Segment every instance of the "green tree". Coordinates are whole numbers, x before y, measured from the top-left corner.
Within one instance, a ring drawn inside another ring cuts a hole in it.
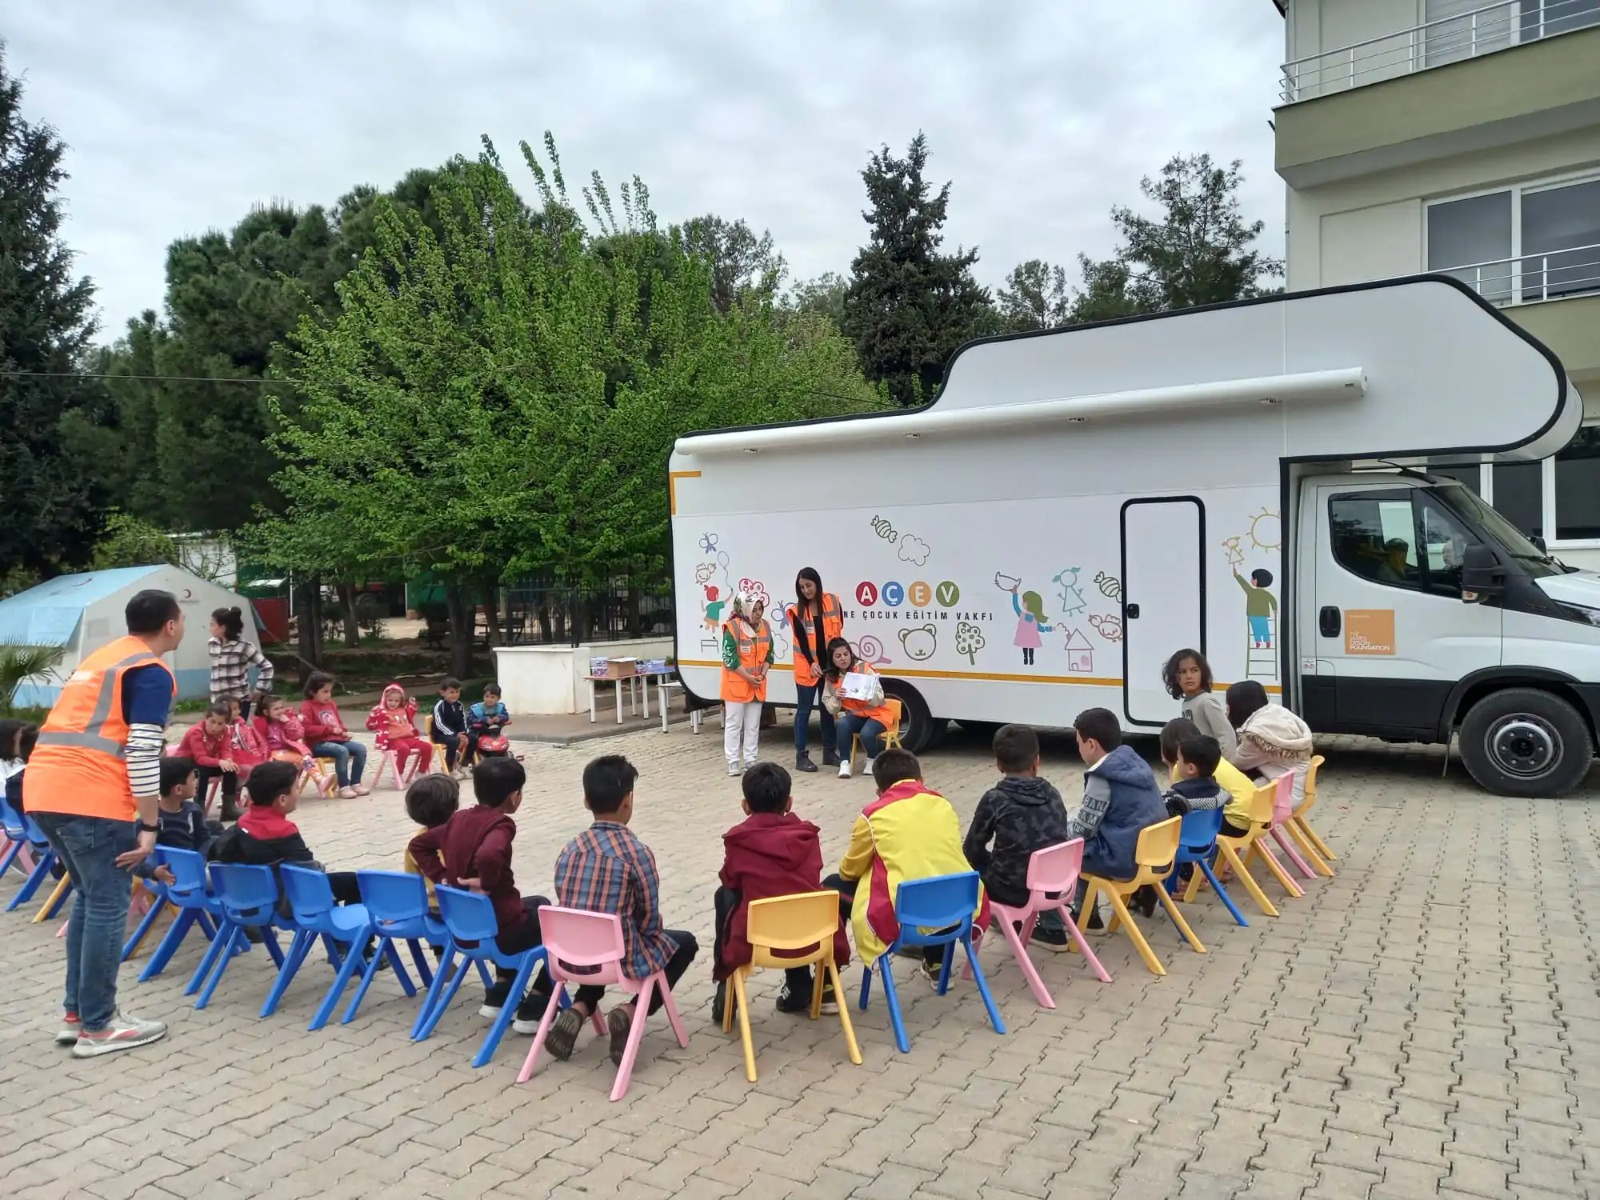
[[[871,208],[863,216],[871,230],[867,244],[856,254],[844,302],[842,330],[856,343],[863,371],[869,380],[883,381],[896,404],[914,405],[932,398],[950,355],[964,342],[995,327],[988,291],[977,284],[971,269],[978,256],[976,249],[940,252],[951,186],[948,182],[935,191],[924,175],[928,152],[925,135],[917,134],[903,159],[894,157],[886,146],[872,156],[862,174]]]
[[[1002,327],[1010,331],[1023,331],[1053,328],[1069,322],[1071,302],[1064,268],[1038,259],[1032,259],[1021,263],[1008,274],[1005,286],[997,291],[996,306]]]
[[[100,570],[160,564],[181,565],[181,555],[174,540],[160,528],[128,514],[113,510],[108,517],[105,534],[95,546],[90,565],[92,570]]]
[[[770,232],[764,230],[758,237],[743,219],[730,221],[708,213],[669,229],[669,236],[677,240],[687,256],[703,260],[709,268],[712,299],[718,310],[723,313],[746,300],[771,301],[776,294],[788,270],[784,257],[776,250]]]
[[[354,569],[427,570],[445,581],[455,629],[453,669],[466,671],[468,596],[485,581],[512,580],[538,571],[566,586],[594,585],[623,572],[660,573],[668,552],[667,459],[674,437],[693,428],[815,416],[872,407],[878,399],[855,370],[849,345],[830,329],[789,329],[766,304],[718,308],[709,260],[656,230],[646,191],[637,182],[619,191],[624,217],[619,220],[601,180],[584,190],[595,231],[578,220],[548,138],[549,164],[522,147],[545,205],[530,216],[487,143],[482,160],[437,181],[432,194],[439,229],[390,201],[377,202],[373,248],[341,283],[338,311],[303,318],[285,348],[285,365],[298,378],[298,406],[277,405],[274,444],[285,464],[275,481],[288,502],[255,532],[269,560],[301,572],[330,574]]]
[[[1265,222],[1244,222],[1237,193],[1243,180],[1238,159],[1226,167],[1216,166],[1208,154],[1172,157],[1156,179],[1142,178],[1139,189],[1160,214],[1149,218],[1120,205],[1111,211],[1122,243],[1111,259],[1099,262],[1079,257],[1085,285],[1074,297],[1074,321],[1170,310],[1250,298],[1271,289],[1268,281],[1283,274],[1283,263],[1263,253],[1256,244]]]
[[[6,520],[0,523],[0,576],[23,570],[48,575],[85,560],[103,524],[103,490],[95,482],[92,464],[64,450],[57,432],[63,415],[94,408],[103,400],[97,384],[80,376],[93,332],[91,281],[74,277],[72,254],[59,237],[62,213],[57,191],[67,176],[61,165],[65,146],[52,128],[22,118],[22,81],[9,73],[0,42],[0,474],[7,506]]]
[[[837,328],[843,328],[848,281],[835,272],[826,272],[814,278],[797,282],[783,298],[782,304],[786,311],[798,314],[818,314],[828,319]]]

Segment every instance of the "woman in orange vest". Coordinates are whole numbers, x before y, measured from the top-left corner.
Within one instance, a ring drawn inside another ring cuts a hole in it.
[[[729,777],[741,775],[743,767],[753,766],[757,758],[760,721],[767,690],[767,673],[774,660],[771,632],[763,618],[764,605],[742,591],[733,597],[731,617],[723,626],[722,649],[723,668],[721,696],[724,706],[724,742]]]
[[[808,756],[809,721],[812,708],[816,704],[820,711],[824,766],[836,766],[838,759],[835,747],[836,734],[832,712],[817,703],[828,644],[842,636],[842,608],[837,596],[824,590],[818,573],[813,567],[800,569],[796,582],[798,601],[787,608],[787,619],[793,641],[793,664],[797,698],[795,724],[796,768],[803,772],[814,772],[818,769]]]
[[[853,738],[859,735],[867,756],[866,773],[870,775],[873,761],[882,750],[881,735],[896,721],[896,709],[885,698],[881,681],[871,664],[858,657],[845,639],[841,637],[831,641],[827,646],[828,665],[823,677],[822,703],[837,716],[836,746],[839,763],[839,778],[850,778],[852,771],[851,754]],[[866,680],[871,690],[865,696],[845,694],[847,677],[853,677],[852,684]]]

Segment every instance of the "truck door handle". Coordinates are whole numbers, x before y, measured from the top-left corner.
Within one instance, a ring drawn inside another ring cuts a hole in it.
[[[1319,613],[1319,632],[1324,637],[1331,638],[1339,636],[1341,628],[1341,613],[1339,608],[1335,606],[1323,606]]]
[[[1135,603],[1126,604],[1126,615],[1128,619],[1137,619],[1140,614],[1140,606]]]

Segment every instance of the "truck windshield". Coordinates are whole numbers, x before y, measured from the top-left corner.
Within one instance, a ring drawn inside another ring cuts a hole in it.
[[[1430,493],[1476,526],[1486,539],[1507,555],[1522,564],[1526,573],[1534,578],[1565,574],[1569,570],[1545,551],[1541,550],[1519,529],[1471,490],[1457,483],[1428,489]]]

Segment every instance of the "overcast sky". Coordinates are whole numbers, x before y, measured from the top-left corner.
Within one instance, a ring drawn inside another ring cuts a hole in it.
[[[514,147],[554,131],[570,183],[597,169],[613,185],[640,174],[663,222],[711,211],[771,231],[797,279],[847,269],[864,235],[862,165],[885,142],[898,153],[920,128],[929,136],[931,178],[954,182],[947,241],[980,247],[979,279],[995,286],[1018,261],[1037,256],[1064,263],[1111,250],[1110,206],[1138,200],[1137,181],[1178,152],[1244,159],[1246,216],[1266,220],[1265,248],[1282,255],[1283,188],[1273,173],[1270,112],[1283,45],[1282,21],[1268,0],[597,0],[593,2],[302,0],[76,0],[9,5],[0,25],[10,69],[25,76],[25,115],[53,124],[69,146],[66,238],[97,285],[105,336],[116,336],[129,316],[162,303],[165,247],[176,237],[231,226],[256,202],[331,203],[357,182],[388,187],[409,169],[476,152],[481,133],[496,141],[525,195],[532,192]]]

